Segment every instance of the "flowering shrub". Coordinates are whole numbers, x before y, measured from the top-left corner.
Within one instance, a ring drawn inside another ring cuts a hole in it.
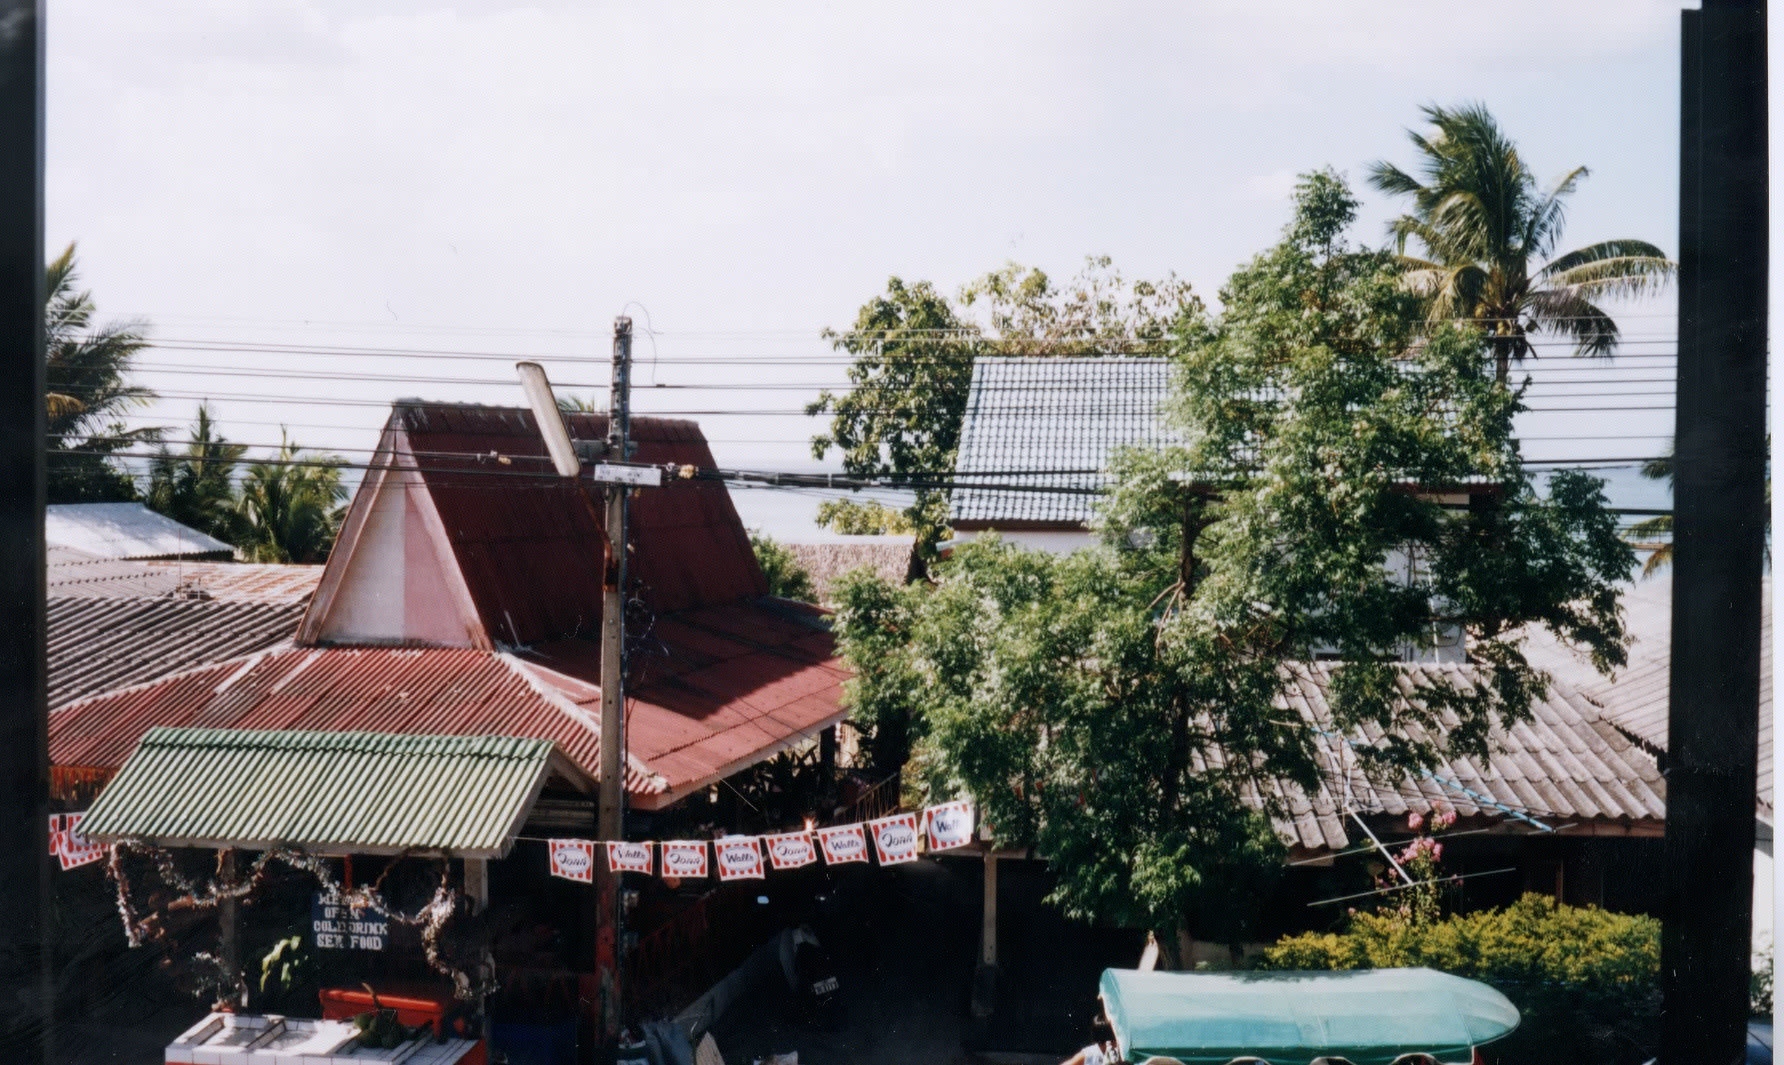
[[[1377,887],[1384,891],[1392,891],[1395,902],[1386,912],[1412,924],[1428,924],[1440,918],[1443,886],[1440,867],[1444,845],[1431,835],[1419,835],[1399,850],[1393,857],[1412,883],[1409,887],[1390,870],[1377,878]],[[1439,806],[1428,820],[1432,832],[1441,832],[1454,824],[1457,815],[1453,811]],[[1408,829],[1418,833],[1425,828],[1428,819],[1416,811],[1408,816]]]
[[[1398,911],[1353,914],[1347,932],[1286,937],[1263,953],[1258,967],[1283,970],[1349,969],[1423,966],[1487,982],[1511,998],[1524,1017],[1517,1034],[1490,1049],[1507,1061],[1527,1063],[1598,1061],[1646,1060],[1658,1017],[1660,924],[1653,918],[1562,905],[1547,896],[1528,894],[1511,906],[1422,923],[1407,921]]]

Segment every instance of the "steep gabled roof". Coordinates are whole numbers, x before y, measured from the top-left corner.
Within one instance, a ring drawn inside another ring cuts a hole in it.
[[[1161,407],[1169,394],[1169,361],[1162,358],[1104,357],[1100,358],[986,357],[976,360],[954,471],[967,477],[951,495],[950,522],[959,528],[1082,528],[1092,519],[1096,493],[1108,486],[1107,470],[1118,448],[1161,446],[1173,439],[1164,425]],[[977,473],[981,482],[1073,491],[1025,491],[970,487]]]

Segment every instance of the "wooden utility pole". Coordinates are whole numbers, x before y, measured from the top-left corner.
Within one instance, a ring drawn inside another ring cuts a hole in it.
[[[25,1064],[50,1060],[51,1005],[47,917],[50,888],[47,848],[48,790],[44,518],[46,441],[43,224],[44,32],[42,0],[0,0],[0,355],[10,387],[0,392],[0,623],[0,883],[5,883],[4,919],[0,927],[0,1058]]]
[[[611,482],[606,487],[605,525],[607,546],[604,570],[601,645],[601,769],[599,785],[598,831],[600,840],[610,842],[624,840],[624,820],[626,748],[624,704],[624,593],[626,578],[627,502],[629,487]],[[606,1049],[616,1047],[622,1024],[623,905],[619,874],[608,872],[605,862],[599,866],[601,909],[597,949],[603,991],[602,1042]],[[615,319],[606,461],[623,464],[629,457],[629,405],[632,323],[628,316]]]
[[[1723,1065],[1744,1060],[1748,996],[1755,829],[1762,574],[1765,546],[1767,282],[1768,256],[1766,20],[1764,0],[1703,0],[1701,11],[1683,11],[1681,124],[1679,341],[1675,451],[1673,596],[1662,951],[1662,1063]]]

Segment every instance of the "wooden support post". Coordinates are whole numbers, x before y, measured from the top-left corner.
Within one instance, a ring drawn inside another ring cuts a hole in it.
[[[984,860],[983,889],[983,917],[980,964],[995,967],[998,962],[997,937],[998,920],[997,916],[998,896],[997,858],[988,848]]]
[[[234,975],[243,973],[239,936],[239,901],[231,895],[221,899],[218,904],[219,948],[220,956],[227,972]],[[236,883],[239,865],[237,852],[233,849],[225,849],[218,854],[218,876],[221,883],[232,886]],[[239,1005],[246,1007],[247,992],[245,984]]]
[[[488,860],[480,858],[465,858],[464,863],[464,873],[465,893],[475,904],[475,910],[479,913],[485,912],[489,905]]]

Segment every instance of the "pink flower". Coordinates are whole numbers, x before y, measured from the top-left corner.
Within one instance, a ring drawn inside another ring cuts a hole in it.
[[[1408,828],[1413,831],[1418,831],[1423,828],[1424,823],[1424,819],[1422,815],[1415,811],[1410,814],[1408,818]]]
[[[1441,842],[1433,843],[1433,852],[1432,854],[1433,860],[1441,861],[1443,848]]]

